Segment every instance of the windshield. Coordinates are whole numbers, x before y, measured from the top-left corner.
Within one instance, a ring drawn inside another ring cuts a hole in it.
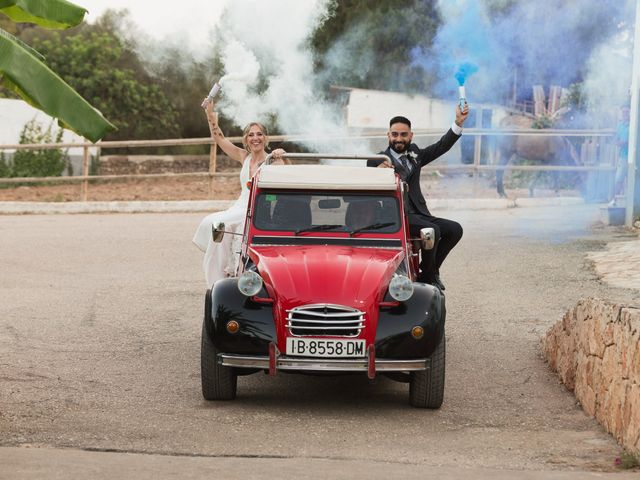
[[[398,231],[400,227],[399,205],[397,199],[390,195],[361,195],[355,194],[337,195],[333,193],[304,194],[292,192],[270,193],[263,192],[257,196],[253,222],[255,227],[262,230],[291,231],[297,234],[308,232],[346,232],[352,235],[375,232],[384,233],[393,233]]]

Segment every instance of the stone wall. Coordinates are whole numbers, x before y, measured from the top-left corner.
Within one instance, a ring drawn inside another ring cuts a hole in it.
[[[146,174],[208,172],[209,168],[209,155],[104,155],[100,157],[99,163],[98,174],[103,175]],[[224,155],[219,154],[217,157],[217,172],[229,168],[238,168],[239,164],[229,159]]]
[[[542,340],[542,351],[551,368],[556,371],[567,388],[575,393],[585,412],[594,417],[614,436],[619,443],[632,452],[640,453],[640,308],[616,304],[597,299],[590,298],[582,300],[564,315],[563,319],[550,329]]]

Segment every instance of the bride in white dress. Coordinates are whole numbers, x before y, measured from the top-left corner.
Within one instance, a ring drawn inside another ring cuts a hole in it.
[[[208,215],[202,220],[193,238],[194,244],[204,252],[203,268],[207,287],[211,288],[218,279],[231,275],[235,272],[237,255],[233,253],[236,235],[225,235],[221,243],[214,243],[212,239],[212,227],[214,223],[224,222],[226,231],[239,232],[243,230],[249,196],[248,182],[257,171],[268,155],[265,149],[268,145],[268,135],[265,127],[257,122],[253,122],[246,126],[243,132],[243,141],[244,149],[237,146],[225,138],[217,123],[217,117],[213,110],[213,102],[207,101],[205,108],[210,130],[217,143],[228,157],[242,164],[240,175],[241,192],[239,197],[229,209]],[[286,152],[281,149],[276,149],[272,153],[276,163],[282,163],[281,156]]]

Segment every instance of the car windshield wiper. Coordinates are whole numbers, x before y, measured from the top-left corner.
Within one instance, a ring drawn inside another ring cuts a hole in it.
[[[361,227],[356,229],[349,232],[351,237],[352,236],[357,233],[359,233],[365,230],[375,230],[384,228],[390,226],[395,225],[395,222],[387,222],[385,223],[376,223]]]
[[[343,227],[343,225],[339,224],[325,224],[321,225],[317,225],[305,228],[303,228],[295,230],[295,235],[305,232],[321,231],[332,230]]]

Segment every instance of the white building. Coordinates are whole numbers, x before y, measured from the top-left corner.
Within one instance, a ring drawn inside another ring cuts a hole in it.
[[[367,130],[387,130],[390,118],[397,115],[405,116],[411,120],[413,130],[430,129],[446,129],[454,119],[455,102],[448,102],[419,95],[412,96],[402,93],[396,92],[356,89],[350,89],[348,103],[346,109],[347,123],[349,128]]]
[[[379,130],[387,131],[389,119],[398,114],[411,119],[413,131],[422,130],[445,129],[449,127],[455,118],[455,109],[458,98],[449,101],[441,100],[418,94],[414,95],[396,92],[336,87],[337,89],[346,90],[349,94],[346,110],[347,125],[351,128],[375,131]],[[475,104],[470,98],[470,105],[472,112],[477,111],[490,112],[490,116],[483,112],[484,120],[477,124],[466,124],[466,128],[482,127],[487,128],[498,126],[500,121],[507,113],[506,107],[486,104]]]
[[[458,98],[449,101],[441,100],[418,94],[412,95],[396,92],[352,88],[334,87],[337,91],[341,90],[346,91],[348,95],[345,106],[346,121],[350,131],[385,134],[389,127],[389,119],[400,114],[411,120],[414,137],[414,142],[423,147],[437,140],[450,126],[455,119],[455,109]],[[465,129],[498,127],[499,123],[507,114],[507,107],[485,104],[476,104],[470,99],[471,114],[465,125]],[[474,137],[468,134],[463,141],[457,143],[452,150],[443,157],[444,162],[459,163],[464,155],[465,163],[469,163],[469,156],[473,157]],[[369,151],[384,150],[388,144],[386,139],[371,141]]]

